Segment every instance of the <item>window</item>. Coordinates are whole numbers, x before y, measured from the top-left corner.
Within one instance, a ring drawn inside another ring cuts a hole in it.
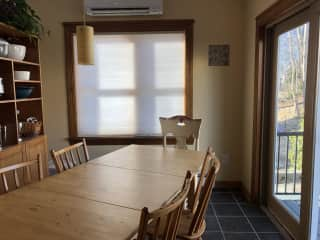
[[[161,131],[159,121],[159,116],[185,115],[185,33],[139,33],[125,34],[119,33],[117,34],[103,34],[95,36],[95,66],[75,65],[77,106],[78,132],[80,136],[137,135],[159,135]],[[77,62],[76,45],[76,38],[74,35],[74,61]]]
[[[74,32],[76,24],[65,23],[66,36],[67,64],[67,78],[69,89],[69,116],[70,138],[75,139],[86,137],[92,144],[121,144],[142,142],[147,143],[160,143],[161,130],[159,120],[159,116],[186,115],[192,116],[191,72],[192,64],[192,38],[192,21],[182,20],[178,21],[154,21],[93,23],[95,30],[95,66],[89,66],[77,65],[76,39]]]

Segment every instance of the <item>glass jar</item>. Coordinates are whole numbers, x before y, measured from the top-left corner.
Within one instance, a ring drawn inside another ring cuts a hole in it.
[[[9,44],[8,42],[2,39],[0,39],[0,57],[6,57],[8,56],[8,52]]]
[[[4,90],[4,86],[2,80],[3,80],[0,76],[0,96],[4,95],[5,91]]]

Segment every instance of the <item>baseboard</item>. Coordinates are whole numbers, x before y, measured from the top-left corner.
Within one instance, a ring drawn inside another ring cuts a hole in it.
[[[220,189],[233,190],[237,190],[241,191],[242,183],[239,181],[216,181],[215,185],[215,189]]]
[[[249,202],[253,201],[252,200],[252,196],[251,194],[243,184],[242,183],[241,190],[241,191],[245,199]]]
[[[243,194],[243,196],[249,203],[251,200],[251,195],[249,191],[243,186],[242,182],[238,181],[217,181],[215,185],[215,189],[219,190],[224,189],[222,190],[239,191]]]

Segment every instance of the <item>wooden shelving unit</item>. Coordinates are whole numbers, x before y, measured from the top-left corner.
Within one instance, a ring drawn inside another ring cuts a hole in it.
[[[3,24],[0,24],[0,37],[5,39],[10,43],[26,45],[27,48],[25,60],[19,60],[2,57],[0,57],[0,75],[3,79],[3,83],[5,88],[5,92],[4,96],[0,97],[1,110],[0,123],[2,125],[10,124],[10,128],[8,128],[9,141],[5,144],[9,146],[17,144],[19,143],[19,122],[26,121],[26,118],[31,117],[37,117],[38,121],[43,121],[42,106],[42,94],[41,67],[39,63],[39,56],[38,39],[35,37],[26,36],[22,33],[14,30],[14,29]],[[27,81],[14,79],[14,72],[15,70],[31,71],[31,80]],[[17,94],[17,86],[30,87],[34,88],[29,98],[19,98]],[[9,123],[7,117],[8,113],[12,113]],[[37,104],[33,103],[37,101]]]
[[[41,154],[45,161],[45,166],[47,169],[47,160],[46,137],[42,128],[41,134],[36,136],[30,137],[21,142],[19,131],[19,123],[25,121],[29,117],[35,117],[43,123],[42,94],[42,87],[41,70],[39,49],[38,45],[39,41],[37,37],[27,35],[5,24],[0,23],[0,38],[7,40],[10,44],[20,44],[26,46],[26,55],[24,61],[2,57],[0,57],[0,76],[3,80],[5,92],[4,96],[0,96],[0,125],[7,125],[7,141],[0,151],[0,160],[11,162],[10,160],[6,159],[7,151],[14,151],[17,147],[19,150],[24,143],[22,158],[21,161],[24,161],[30,157],[36,155],[36,152],[30,152],[31,147],[26,146],[35,142],[43,145],[34,149],[41,149]],[[29,87],[33,88],[32,94],[27,98],[18,98],[16,90],[20,86]],[[14,70],[23,71],[31,71],[31,80],[27,81],[14,79]],[[0,166],[7,165],[0,162]],[[20,159],[16,157],[15,160]]]

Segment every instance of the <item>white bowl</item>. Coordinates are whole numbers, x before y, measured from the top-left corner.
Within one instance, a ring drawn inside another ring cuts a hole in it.
[[[8,58],[10,58],[18,60],[23,60],[25,58],[26,52],[26,47],[22,45],[13,44],[9,44],[8,51]]]
[[[14,79],[17,80],[30,80],[30,71],[14,71]]]

